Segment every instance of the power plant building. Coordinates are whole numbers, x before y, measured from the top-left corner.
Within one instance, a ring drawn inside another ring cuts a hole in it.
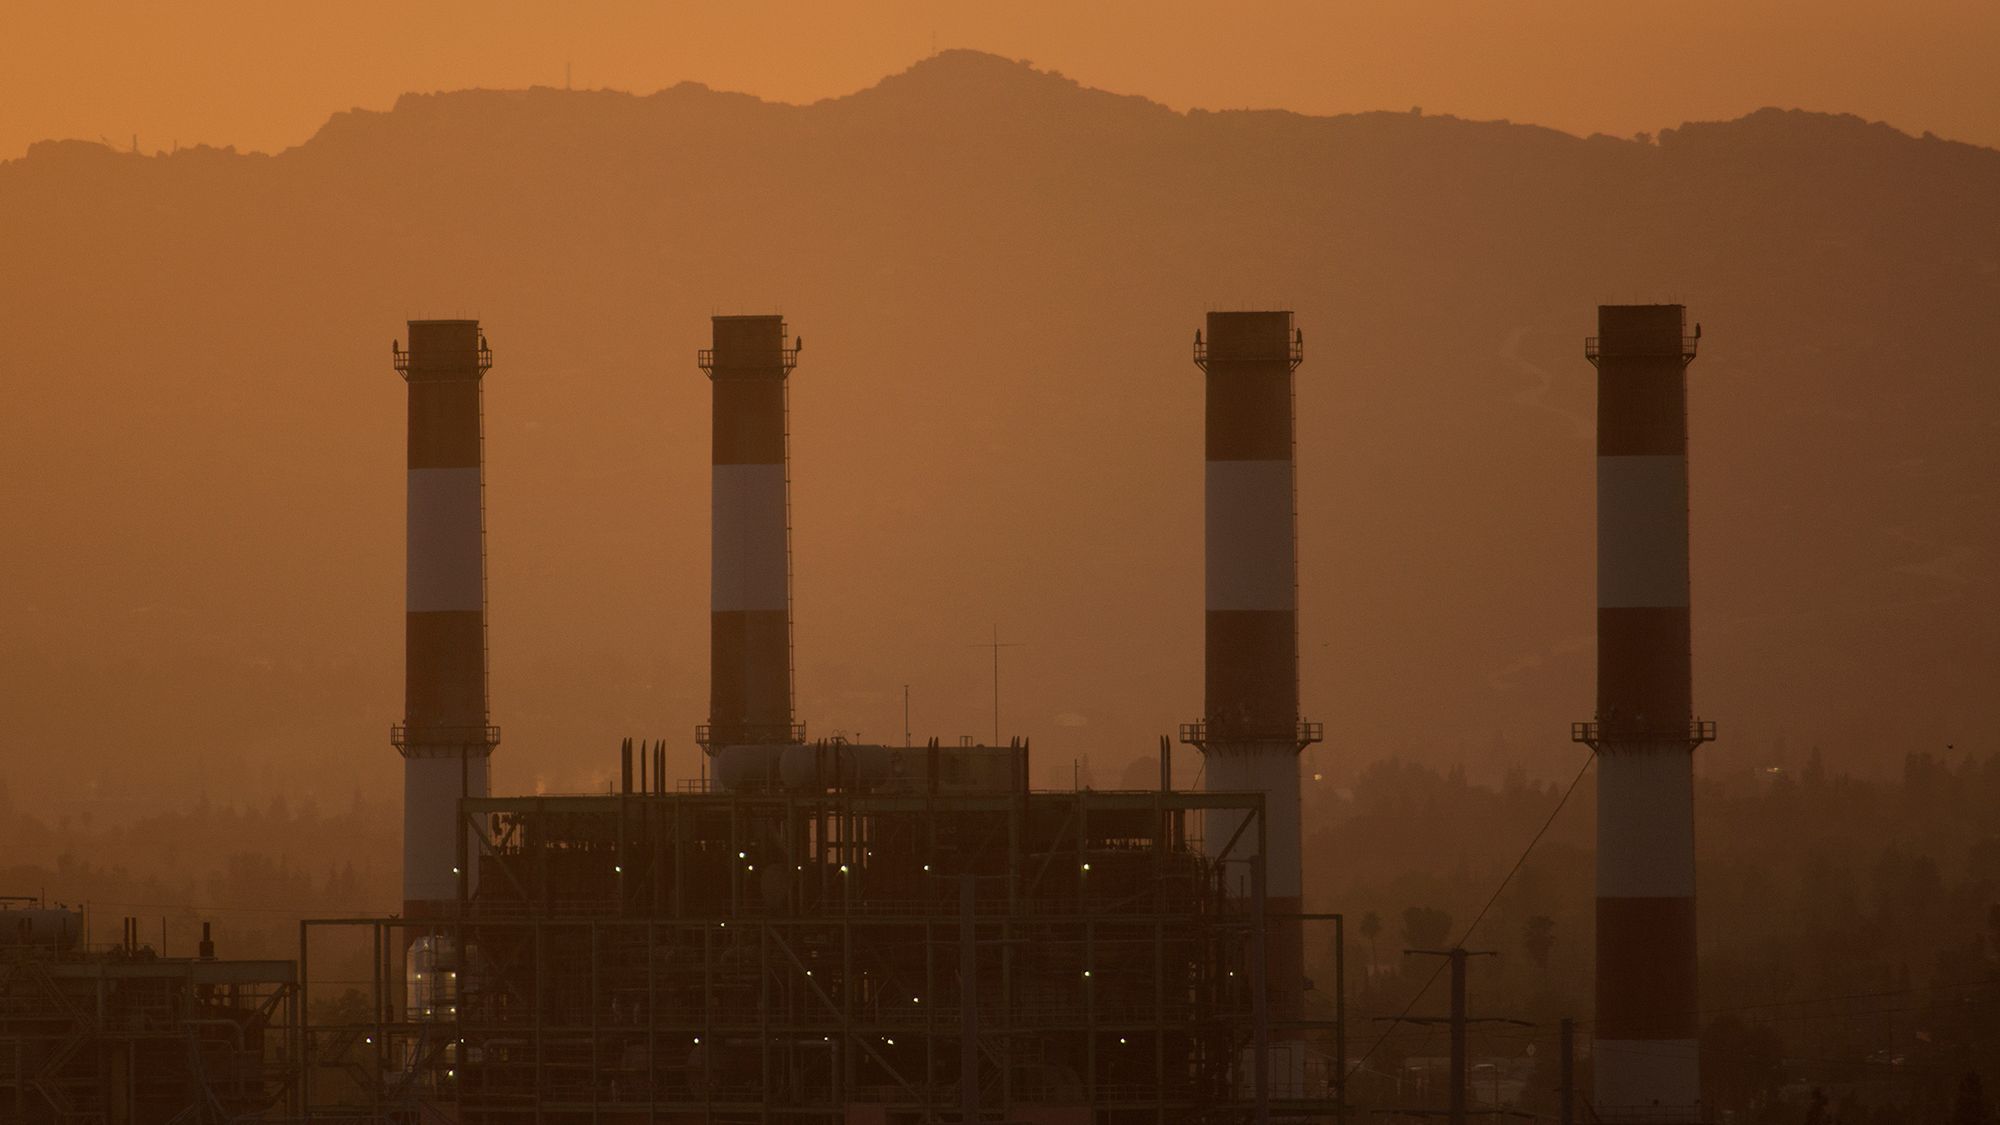
[[[439,726],[476,734],[447,744],[461,781],[411,789],[425,800],[413,898],[403,917],[308,921],[301,949],[368,948],[374,967],[368,1020],[314,1033],[340,1045],[359,1085],[308,1066],[303,1110],[459,1122],[1010,1122],[1073,1125],[1296,1119],[1329,1114],[1325,1065],[1308,1066],[1300,914],[1297,670],[1289,385],[1299,343],[1288,313],[1211,317],[1209,715],[1188,734],[1210,757],[1206,791],[1185,791],[1159,790],[1039,792],[1029,788],[1029,743],[890,746],[808,739],[793,710],[786,387],[801,350],[780,317],[718,317],[697,363],[712,381],[713,502],[709,719],[695,733],[708,762],[703,782],[668,785],[662,745],[626,742],[616,790],[591,796],[487,796],[484,679]],[[417,615],[474,605],[469,572],[436,559],[463,559],[477,479],[477,443],[455,445],[456,485],[421,482],[432,527],[418,527],[418,380],[412,375],[411,735],[420,729],[415,682],[439,651],[417,643]],[[471,321],[411,334],[410,370],[450,370],[455,394],[421,412],[422,425],[476,417],[484,342]],[[1247,522],[1217,531],[1217,488]],[[418,339],[449,348],[419,365]],[[1220,540],[1248,533],[1240,558]]]
[[[489,760],[500,739],[487,700],[482,384],[493,358],[477,320],[416,320],[392,356],[408,387],[405,713],[391,731],[405,774],[403,910],[387,917],[305,920],[297,963],[168,958],[142,946],[132,919],[117,947],[86,949],[72,912],[0,903],[0,1053],[0,1119],[28,1123],[259,1120],[456,1123],[736,1123],[1096,1125],[1301,1121],[1342,1115],[1344,1042],[1314,1009],[1304,962],[1306,913],[1298,756],[1323,730],[1301,716],[1294,395],[1304,336],[1289,311],[1210,312],[1193,346],[1204,380],[1205,636],[1202,716],[1179,733],[1204,756],[1201,791],[1173,790],[1165,738],[1156,790],[1032,790],[1028,740],[881,745],[807,736],[794,704],[788,385],[802,349],[780,316],[718,316],[697,361],[712,393],[710,690],[701,780],[668,782],[664,742],[624,743],[617,784],[604,794],[493,796]],[[1585,354],[1597,369],[1597,689],[1594,716],[1571,729],[1598,757],[1594,1114],[1604,1122],[1691,1125],[1700,1120],[1692,751],[1716,733],[1692,708],[1686,374],[1697,348],[1680,305],[1603,306]],[[366,954],[361,1009],[306,1016],[315,957],[346,964]]]

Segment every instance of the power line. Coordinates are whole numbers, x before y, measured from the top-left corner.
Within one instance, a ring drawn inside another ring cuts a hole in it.
[[[1456,944],[1463,945],[1494,905],[1514,877],[1524,865],[1527,858],[1553,824],[1594,762],[1595,752],[1586,757],[1584,763],[1547,818],[1529,842]]]
[[[1462,947],[1525,863],[1527,858],[1553,824],[1594,762],[1594,751],[1585,761],[1547,818],[1528,843],[1455,945]],[[1449,961],[1441,961],[1397,1016],[1344,1075],[1343,1081],[1351,1079],[1410,1014],[1449,965]]]

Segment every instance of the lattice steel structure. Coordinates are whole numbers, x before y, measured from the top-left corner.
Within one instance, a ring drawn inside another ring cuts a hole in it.
[[[309,1029],[307,1115],[499,1122],[1187,1122],[1330,1116],[1324,1089],[1285,1099],[1258,1085],[1249,1062],[1275,1029],[1258,1024],[1252,998],[1264,985],[1265,902],[1224,892],[1231,865],[1253,865],[1265,832],[1262,795],[1165,791],[954,794],[784,791],[465,799],[460,810],[476,841],[479,880],[460,921],[442,923],[457,961],[437,964],[444,1013],[433,1021],[394,1021],[392,952],[404,944],[403,919],[313,920],[301,926],[301,966],[340,941],[365,941],[375,960],[375,994],[365,1021]],[[1203,820],[1230,825],[1231,837],[1202,845]],[[1327,1022],[1276,1028],[1290,1038],[1331,1030]],[[370,1081],[325,1081],[330,1066]]]
[[[293,962],[168,958],[137,942],[129,922],[126,941],[115,947],[89,949],[0,944],[0,1120],[19,1125],[143,1125],[268,1119],[288,1110],[297,1070],[298,994]],[[0,911],[0,923],[11,923],[14,911]]]

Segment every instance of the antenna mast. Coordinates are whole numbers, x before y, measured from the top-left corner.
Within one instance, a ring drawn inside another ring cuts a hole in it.
[[[1000,649],[1010,647],[1024,647],[1022,642],[999,642],[996,623],[993,627],[992,641],[967,646],[978,648],[989,648],[992,654],[992,678],[993,746],[1001,746],[1000,703]]]

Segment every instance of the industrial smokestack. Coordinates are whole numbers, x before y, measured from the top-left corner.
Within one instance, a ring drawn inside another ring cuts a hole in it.
[[[1691,696],[1686,369],[1697,353],[1680,305],[1600,306],[1598,335],[1586,342],[1586,354],[1598,371],[1598,665],[1596,718],[1572,731],[1598,754],[1595,1107],[1601,1119],[1667,1125],[1699,1121],[1692,749],[1713,737],[1713,724],[1694,720]]]
[[[409,349],[394,349],[395,367],[409,385],[408,435],[405,718],[392,731],[392,742],[405,758],[404,917],[418,919],[445,917],[457,900],[461,880],[457,803],[460,797],[489,795],[489,757],[499,740],[499,729],[488,724],[480,386],[492,358],[476,320],[409,321]]]
[[[713,386],[710,720],[697,730],[697,739],[709,753],[733,745],[773,745],[803,741],[803,729],[793,723],[786,397],[788,376],[797,363],[798,343],[787,343],[787,326],[780,316],[717,316],[712,319],[712,347],[699,352],[699,364]]]
[[[1305,1053],[1300,1021],[1304,987],[1299,752],[1319,737],[1319,726],[1299,720],[1293,376],[1303,357],[1302,338],[1289,311],[1210,313],[1194,348],[1194,361],[1206,372],[1206,599],[1205,720],[1183,729],[1183,738],[1204,752],[1206,789],[1217,792],[1260,791],[1265,794],[1264,868],[1266,1009],[1273,1029],[1267,1058],[1255,1061],[1275,1096],[1303,1096]],[[1212,855],[1229,845],[1241,818],[1212,813],[1203,832]],[[1229,848],[1228,860],[1258,857],[1260,841],[1248,831]],[[1235,873],[1227,880],[1232,893],[1249,893],[1253,880]]]

